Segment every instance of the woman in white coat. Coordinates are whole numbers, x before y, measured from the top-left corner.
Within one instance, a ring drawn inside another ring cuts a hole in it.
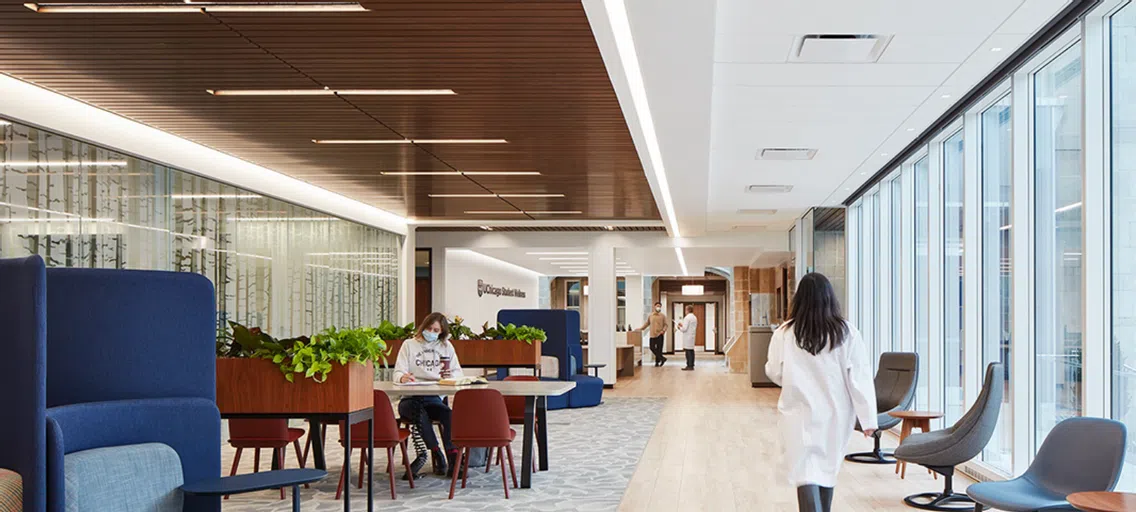
[[[779,423],[787,477],[797,489],[799,510],[803,512],[829,512],[838,473],[847,443],[858,418],[865,436],[870,436],[877,427],[877,409],[868,351],[858,331],[843,318],[831,283],[822,274],[810,273],[801,280],[793,300],[789,319],[773,334],[765,369],[769,379],[782,387],[778,408],[780,415]]]

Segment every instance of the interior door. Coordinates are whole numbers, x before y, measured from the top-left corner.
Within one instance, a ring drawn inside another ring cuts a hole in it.
[[[430,278],[416,277],[415,302],[415,324],[419,323],[431,312],[432,304],[432,282]]]
[[[694,310],[694,314],[697,319],[699,326],[706,326],[706,304],[701,303],[692,304]],[[703,327],[696,330],[696,336],[695,347],[705,347],[706,343],[706,331]]]
[[[706,312],[705,316],[707,320],[701,327],[706,341],[704,347],[705,351],[710,352],[717,352],[717,312],[716,303],[705,303]]]

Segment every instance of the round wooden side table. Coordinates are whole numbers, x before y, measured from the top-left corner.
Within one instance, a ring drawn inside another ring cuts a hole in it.
[[[1082,492],[1069,495],[1067,499],[1072,506],[1084,512],[1125,512],[1136,511],[1136,494],[1115,492]]]
[[[888,414],[902,420],[900,440],[900,445],[911,433],[913,428],[918,428],[923,432],[930,432],[930,421],[936,419],[943,417],[943,413],[926,411],[896,411]],[[897,460],[896,469],[896,473],[901,475],[901,479],[905,478],[906,468],[906,462]],[[928,469],[928,472],[933,474],[937,480],[937,475]]]

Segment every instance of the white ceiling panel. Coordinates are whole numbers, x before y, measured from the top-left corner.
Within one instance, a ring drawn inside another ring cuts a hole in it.
[[[783,64],[755,63],[717,63],[714,68],[714,85],[764,86],[792,86],[796,85],[852,87],[877,86],[938,86],[956,69],[957,64],[944,63],[912,64],[820,64],[805,63]]]
[[[775,63],[786,62],[794,40],[794,35],[788,34],[767,34],[747,31],[730,33],[720,32],[716,33],[715,52],[715,61],[720,62],[758,63],[762,62]]]
[[[961,63],[968,59],[973,52],[989,34],[981,33],[953,33],[949,34],[901,33],[894,36],[889,45],[878,61],[880,63]]]
[[[1059,11],[1069,4],[1069,0],[1025,0],[1019,8],[995,31],[1000,34],[1009,34],[1032,35]]]
[[[939,33],[991,33],[1020,5],[1021,0],[963,0],[950,2],[875,0],[842,1],[824,0],[718,0],[718,32],[755,32],[771,34],[835,33],[839,34],[858,33],[864,34],[873,33],[893,34],[906,33],[934,34]]]

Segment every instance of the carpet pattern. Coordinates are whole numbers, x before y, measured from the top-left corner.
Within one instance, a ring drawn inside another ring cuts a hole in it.
[[[386,472],[385,451],[376,450],[374,462],[379,471],[374,474],[375,508],[385,511],[424,511],[428,510],[473,511],[616,511],[662,412],[666,398],[607,398],[601,406],[591,408],[548,411],[550,472],[534,472],[532,489],[510,489],[510,500],[504,499],[499,467],[494,466],[489,473],[471,468],[467,489],[458,488],[452,501],[447,499],[449,479],[427,475],[416,481],[416,488],[412,489],[401,478],[403,471],[397,471],[396,490],[399,498],[391,502]],[[329,476],[323,481],[301,490],[304,512],[342,511],[342,501],[334,500],[343,454],[338,442],[328,439]],[[264,491],[231,497],[223,503],[223,510],[237,512],[290,511],[291,496],[279,501],[279,491]],[[366,510],[364,491],[353,487],[352,510]],[[222,467],[229,470],[235,450],[225,444],[222,448]],[[252,472],[252,457],[249,449],[242,456],[239,473]],[[519,480],[522,448],[519,432],[513,450]],[[267,471],[271,450],[262,451],[262,468]],[[285,467],[297,467],[295,455],[288,451]],[[355,455],[351,473],[358,474],[358,460]],[[328,438],[335,438],[338,430],[329,427]]]

